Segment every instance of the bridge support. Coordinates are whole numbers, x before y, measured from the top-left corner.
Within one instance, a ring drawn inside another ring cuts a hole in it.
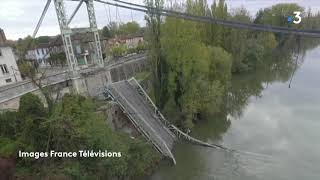
[[[91,31],[92,32],[93,32],[95,44],[96,50],[96,64],[97,64],[101,67],[105,66],[104,65],[102,54],[101,45],[99,34],[97,26],[95,12],[93,2],[93,0],[87,0],[86,3],[88,15]]]
[[[72,72],[79,70],[78,65],[77,59],[74,53],[74,50],[72,44],[71,36],[73,31],[70,29],[69,24],[72,20],[72,19],[80,7],[83,1],[81,1],[74,12],[69,20],[67,20],[66,13],[64,5],[64,0],[54,0],[54,3],[57,16],[59,24],[64,47],[69,69]],[[104,63],[102,55],[101,44],[98,30],[97,26],[93,0],[85,0],[84,2],[86,3],[88,15],[90,26],[90,32],[92,32],[94,37],[95,51],[95,64],[99,65],[100,67],[104,67]]]
[[[63,0],[54,0],[54,3],[57,16],[60,28],[62,41],[63,41],[64,48],[66,56],[69,69],[69,71],[74,72],[79,69],[78,67],[78,63],[74,53],[72,44],[71,37],[72,32],[67,23],[66,13]]]

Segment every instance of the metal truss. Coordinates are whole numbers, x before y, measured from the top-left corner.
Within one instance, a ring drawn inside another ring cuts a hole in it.
[[[72,32],[67,23],[66,13],[63,0],[54,0],[54,3],[57,16],[60,28],[62,40],[64,45],[65,54],[66,54],[67,61],[69,68],[69,70],[73,72],[76,70],[78,70],[78,63],[74,53],[72,44],[71,37]]]
[[[79,70],[77,58],[76,58],[72,44],[71,36],[73,31],[72,30],[69,26],[70,23],[77,12],[81,6],[83,2],[85,2],[87,7],[88,14],[90,26],[90,32],[92,32],[94,36],[96,57],[95,59],[95,63],[103,68],[104,64],[102,54],[100,39],[97,26],[95,12],[93,2],[93,0],[81,0],[69,19],[67,19],[66,11],[65,8],[64,4],[64,0],[54,0],[54,3],[57,16],[59,24],[64,47],[66,55],[69,68],[69,70],[73,72]]]

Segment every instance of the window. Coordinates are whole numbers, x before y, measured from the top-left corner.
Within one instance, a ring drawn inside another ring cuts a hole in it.
[[[8,83],[11,83],[12,81],[12,79],[10,78],[5,80],[7,84]]]
[[[6,64],[1,64],[3,65],[0,65],[1,70],[3,74],[8,74],[9,72],[7,67]]]

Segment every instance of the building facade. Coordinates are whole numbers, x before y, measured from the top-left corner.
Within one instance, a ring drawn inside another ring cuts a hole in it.
[[[50,57],[49,48],[49,44],[47,43],[44,43],[40,44],[36,47],[28,50],[27,53],[26,58],[31,60],[35,60],[40,66],[44,66],[48,65],[48,58]]]
[[[125,44],[126,44],[128,48],[136,48],[140,42],[143,42],[144,40],[143,36],[140,36],[139,35],[135,36],[127,37],[125,40]]]
[[[81,66],[82,65],[93,64],[96,62],[93,60],[97,59],[95,49],[96,51],[96,47],[94,39],[93,34],[85,33],[74,33],[71,37],[72,39],[73,49],[79,65]],[[64,52],[64,48],[61,36],[57,37],[51,37],[50,41],[48,43],[44,43],[36,45],[34,48],[28,50],[26,55],[26,59],[33,60],[35,60],[39,65],[40,66],[48,66],[50,65],[49,60],[51,54],[55,54]],[[106,43],[107,45],[107,40],[105,39],[100,39],[101,43],[101,44],[102,49]]]
[[[0,43],[5,43],[6,41],[6,37],[4,32],[0,27]]]
[[[20,72],[17,65],[15,56],[12,48],[9,46],[3,43],[1,43],[0,46],[0,86],[2,86],[14,83],[22,80]]]
[[[141,35],[133,35],[129,36],[127,35],[123,35],[121,36],[116,36],[116,37],[111,39],[108,41],[108,45],[106,47],[108,48],[121,45],[125,45],[128,49],[132,48],[136,48],[137,47],[139,43],[144,42],[144,37]]]

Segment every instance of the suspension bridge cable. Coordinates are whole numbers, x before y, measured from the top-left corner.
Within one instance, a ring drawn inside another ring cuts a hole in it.
[[[108,5],[108,9],[110,22],[111,24],[112,20],[110,9],[110,5],[108,3],[107,7]]]
[[[51,2],[51,0],[48,0],[46,3],[46,4],[43,10],[39,20],[33,33],[32,37],[35,38],[35,36],[36,36],[41,25],[48,9]]]
[[[41,25],[46,14],[48,9],[51,2],[51,0],[48,0],[45,5],[45,6],[43,10],[36,26],[33,32],[32,38],[31,38],[23,52],[22,54],[24,57],[26,53],[27,55],[27,52],[31,45],[34,40],[34,39],[38,32]]]
[[[110,22],[108,15],[106,4],[104,4],[104,7],[106,15],[107,24],[111,23]]]
[[[119,23],[118,24],[120,25],[122,23],[120,15],[118,8],[118,7],[117,5],[116,10],[117,22],[119,19]]]
[[[150,13],[179,18],[187,20],[195,21],[200,22],[217,24],[226,26],[231,27],[243,29],[248,29],[264,31],[280,33],[294,34],[298,34],[311,37],[320,37],[320,30],[315,30],[299,29],[276,26],[273,26],[260,24],[246,23],[235,21],[227,20],[223,20],[205,16],[191,15],[191,14],[174,11],[141,5],[118,0],[111,0],[116,2],[114,3],[101,0],[94,0],[97,2],[108,4],[110,5],[132,10],[139,11],[146,13]],[[123,4],[118,4],[121,3]]]
[[[74,11],[73,11],[72,15],[71,15],[69,20],[67,22],[68,26],[69,25],[76,14],[81,6],[83,4],[84,0],[81,0]]]
[[[307,30],[292,28],[283,27],[279,26],[272,26],[260,24],[248,23],[238,22],[240,21],[225,20],[214,18],[206,16],[199,16],[186,13],[171,10],[163,9],[158,9],[154,7],[147,6],[134,3],[132,3],[120,0],[110,0],[113,1],[128,5],[152,10],[157,11],[162,11],[167,13],[171,13],[179,15],[185,15],[195,17],[202,17],[202,18],[215,20],[218,22],[229,22],[237,24],[242,24],[251,25],[257,27],[271,28],[269,27],[277,28],[285,30],[289,30],[287,29],[299,31],[301,30],[311,32],[319,32],[320,34],[320,30]]]
[[[186,13],[171,10],[163,9],[164,8],[159,9],[154,7],[147,6],[134,3],[132,3],[120,0],[110,0],[113,1],[128,5],[152,10],[157,11],[161,11],[165,12],[170,13],[181,15],[186,15],[196,17],[200,17],[208,19],[213,19],[217,21],[218,22],[222,21],[227,22],[231,22],[237,24],[243,24],[250,25],[258,27],[270,28],[270,27],[282,29],[287,30],[287,29],[299,31],[301,30],[311,32],[320,32],[320,30],[310,30],[302,29],[290,28],[278,26],[272,26],[260,24],[248,23],[238,22],[240,21],[225,20],[214,18],[206,16],[198,16]],[[100,0],[96,0],[94,1],[98,1]]]

